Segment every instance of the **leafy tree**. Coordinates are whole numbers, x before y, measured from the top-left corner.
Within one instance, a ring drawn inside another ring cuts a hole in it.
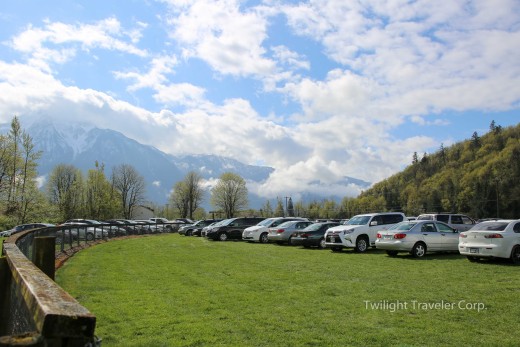
[[[287,214],[290,218],[291,217],[295,216],[293,203],[291,198],[290,196],[288,200],[287,210]]]
[[[57,205],[61,220],[62,221],[78,217],[78,216],[82,215],[84,203],[84,187],[83,176],[80,170],[71,165],[61,164],[56,166],[50,174],[47,184],[47,192],[49,201],[54,204]]]
[[[246,208],[248,204],[248,191],[244,179],[238,175],[230,172],[226,172],[221,175],[218,182],[211,192],[211,202],[213,206],[222,210],[227,218],[231,218],[239,211]]]
[[[86,185],[86,211],[89,217],[98,220],[103,220],[112,218],[118,215],[118,212],[122,209],[120,203],[121,199],[118,192],[113,187],[107,179],[104,173],[104,164],[99,164],[96,160],[95,169],[89,170]]]
[[[281,199],[279,198],[277,198],[277,205],[274,214],[275,217],[283,217],[285,214],[283,203]]]
[[[202,179],[200,175],[193,171],[187,174],[182,181],[176,183],[170,196],[170,202],[178,211],[182,219],[183,218],[187,218],[193,219],[194,212],[198,209],[200,204],[203,200],[204,195],[204,191],[200,184]]]
[[[123,217],[126,219],[132,219],[134,209],[145,200],[145,183],[144,179],[133,166],[126,164],[121,164],[121,165],[114,167],[112,171],[112,183],[114,188],[119,192],[119,196],[121,199],[120,203],[123,210]]]
[[[265,204],[262,206],[260,215],[264,217],[268,218],[273,216],[273,210],[271,206],[271,204],[269,200],[267,200]]]

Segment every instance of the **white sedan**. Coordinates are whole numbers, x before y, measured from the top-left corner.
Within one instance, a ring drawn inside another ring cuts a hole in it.
[[[520,220],[496,220],[492,221],[487,221],[477,224],[469,230],[461,233],[459,239],[459,250],[460,254],[465,255],[471,261],[476,261],[482,258],[493,258],[493,257],[510,259],[515,264],[520,264]]]
[[[376,248],[385,250],[389,256],[394,256],[401,252],[409,252],[413,256],[417,258],[423,257],[428,252],[457,252],[459,235],[457,230],[442,222],[421,220],[413,220],[411,221],[405,221],[397,224],[388,230],[379,232],[375,242]]]

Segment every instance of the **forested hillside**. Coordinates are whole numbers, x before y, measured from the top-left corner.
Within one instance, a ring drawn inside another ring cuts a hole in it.
[[[378,183],[355,199],[345,199],[342,205],[349,211],[392,210],[403,211],[408,215],[417,215],[424,212],[456,212],[465,213],[475,218],[501,217],[506,218],[520,218],[520,125],[504,128],[492,122],[488,133],[480,137],[475,131],[470,139],[448,147],[440,146],[439,150],[432,154],[419,156],[415,154],[411,165],[401,172]]]

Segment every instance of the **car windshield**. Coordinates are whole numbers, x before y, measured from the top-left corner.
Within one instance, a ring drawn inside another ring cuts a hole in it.
[[[221,222],[222,223],[218,225],[220,226],[226,226],[233,222],[236,219],[234,218],[230,218],[232,219],[227,219]]]
[[[433,220],[433,216],[429,215],[421,215],[417,217],[417,220]]]
[[[281,228],[288,227],[297,222],[293,221],[286,221],[286,222],[279,224],[278,227]]]
[[[392,230],[407,231],[409,230],[417,224],[418,223],[408,222],[402,222],[395,225],[388,230]]]
[[[487,231],[485,230],[492,231],[504,231],[507,226],[510,222],[483,222],[478,224],[477,224],[470,229],[471,230],[480,230]]]
[[[345,224],[348,225],[366,225],[369,221],[371,217],[369,216],[356,216],[352,218]]]
[[[270,224],[273,224],[276,220],[277,219],[269,218],[267,219],[265,219],[261,221],[257,224],[255,225],[260,226],[265,226],[267,227],[272,225]]]
[[[320,229],[323,225],[323,223],[316,223],[312,224],[308,226],[304,229],[302,230],[309,231],[315,231]]]

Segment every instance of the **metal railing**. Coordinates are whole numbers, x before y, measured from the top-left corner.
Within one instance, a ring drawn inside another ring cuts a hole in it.
[[[85,308],[54,282],[54,269],[59,264],[57,260],[89,245],[115,238],[127,236],[176,232],[176,223],[166,224],[144,223],[142,224],[125,224],[66,225],[25,231],[11,236],[2,244],[2,257],[0,257],[0,346],[83,346],[101,346],[101,340],[94,335],[96,317]],[[47,258],[47,265],[50,257],[51,264],[47,266],[42,258]]]

